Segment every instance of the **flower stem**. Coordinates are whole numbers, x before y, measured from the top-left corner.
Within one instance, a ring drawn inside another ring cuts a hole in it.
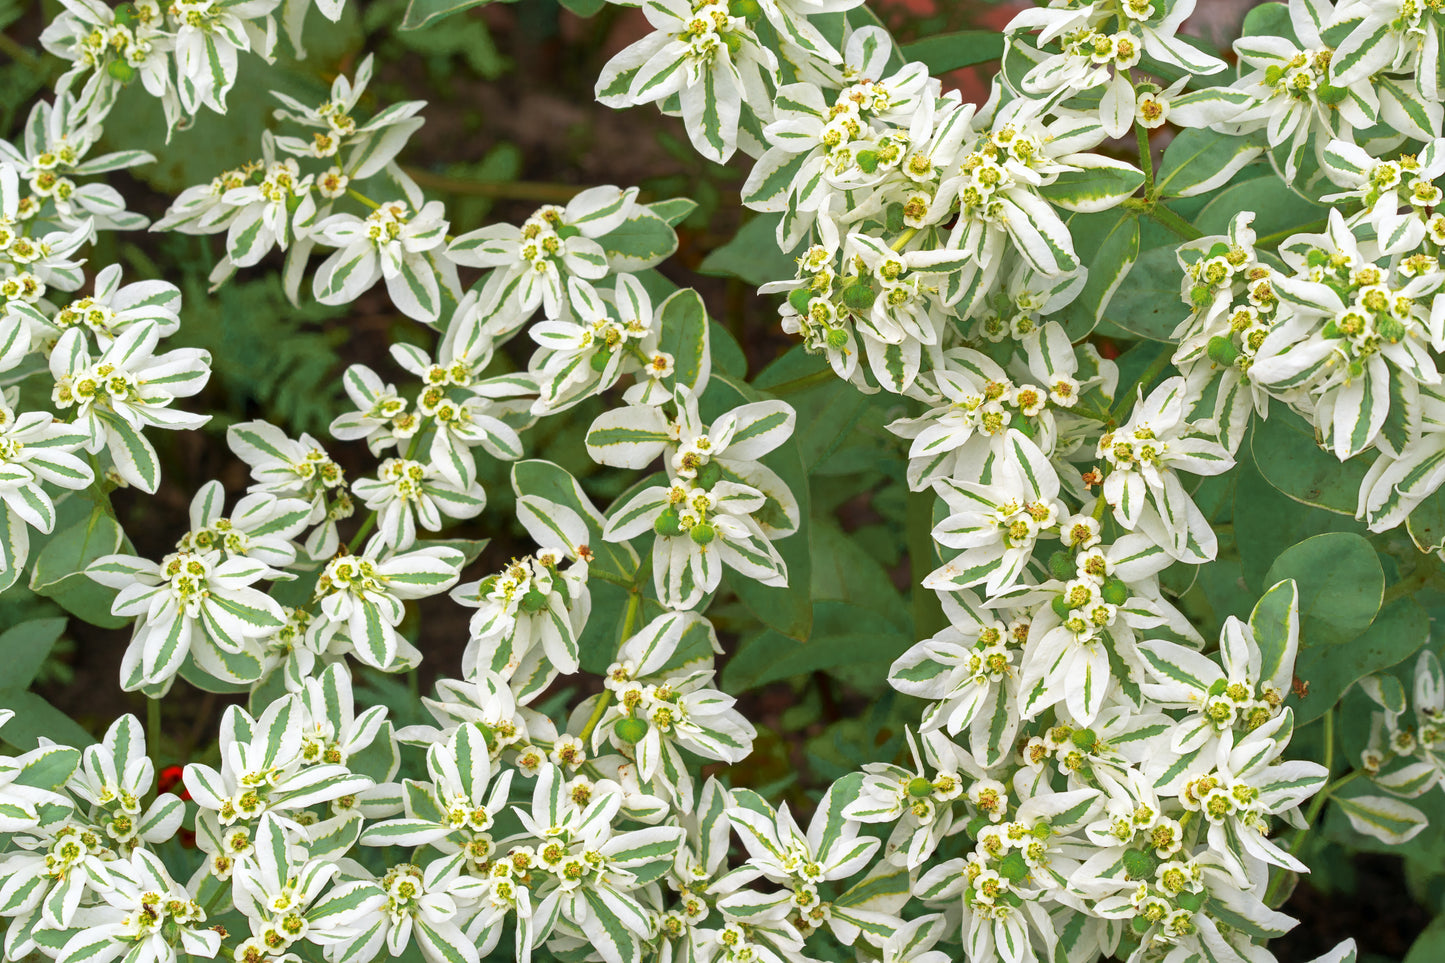
[[[634,584],[630,592],[627,607],[617,645],[618,651],[633,633],[641,608],[641,588]],[[590,716],[579,734],[579,739],[586,745],[611,703],[613,695],[611,689],[604,689]]]
[[[1163,226],[1170,230],[1185,240],[1193,240],[1204,236],[1203,233],[1166,206],[1156,202],[1149,207],[1149,214]]]
[[[1314,827],[1327,801],[1340,789],[1365,773],[1363,769],[1355,769],[1330,782],[1314,796],[1305,814],[1305,828],[1297,829],[1291,840],[1289,851],[1290,855],[1297,856],[1309,831]],[[1324,746],[1322,763],[1328,773],[1332,773],[1334,752],[1334,709],[1330,708],[1322,717]],[[1278,908],[1284,881],[1291,873],[1286,870],[1280,870],[1271,881],[1265,895],[1264,903],[1272,908]]]
[[[1148,130],[1141,124],[1136,122],[1135,126],[1140,158],[1140,166],[1145,176],[1144,187],[1146,198],[1153,199],[1155,188],[1155,178]]]
[[[347,544],[348,553],[353,554],[362,544],[376,524],[378,516],[377,511],[372,510],[357,532]]]
[[[1139,390],[1125,395],[1116,409],[1110,413],[1110,420],[1115,424],[1123,424],[1128,418],[1141,393],[1148,390],[1153,383],[1171,363],[1173,345],[1167,343],[1161,346],[1160,352],[1142,374],[1135,384]]]
[[[347,194],[354,199],[373,210],[379,209],[381,205],[354,189],[348,187]]]
[[[159,745],[161,734],[161,701],[157,698],[147,697],[147,715],[146,738],[150,757],[157,774],[160,770]]]
[[[903,248],[918,232],[918,228],[909,228],[902,233],[891,245],[892,250],[896,252],[901,251]]]

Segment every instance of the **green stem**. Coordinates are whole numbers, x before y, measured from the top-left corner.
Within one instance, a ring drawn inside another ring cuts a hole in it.
[[[373,210],[379,209],[381,205],[365,195],[354,189],[348,187],[347,194],[354,199]]]
[[[150,758],[157,773],[161,770],[159,752],[162,720],[161,715],[161,703],[159,699],[147,697],[147,718],[146,735]]]
[[[896,252],[900,251],[918,233],[918,228],[910,228],[906,230],[892,243],[891,248]]]
[[[1120,401],[1119,406],[1110,413],[1110,420],[1116,424],[1123,424],[1128,418],[1142,391],[1147,392],[1152,384],[1165,370],[1170,365],[1174,346],[1170,344],[1164,344],[1157,355],[1135,384],[1137,390],[1127,394]]]
[[[1136,122],[1135,126],[1140,158],[1140,166],[1145,176],[1144,187],[1146,198],[1153,199],[1155,186],[1152,152],[1150,145],[1148,130],[1141,124]]]
[[[641,588],[635,584],[630,593],[623,624],[616,647],[618,651],[633,633],[641,608]],[[588,720],[579,734],[579,738],[585,746],[593,732],[601,721],[612,700],[612,690],[604,689]]]
[[[354,554],[362,545],[376,524],[378,517],[377,511],[373,510],[363,522],[358,531],[347,544],[347,554]]]
[[[1346,785],[1365,774],[1363,769],[1355,769],[1328,783],[1312,800],[1304,816],[1306,828],[1297,829],[1292,838],[1288,851],[1293,856],[1297,856],[1310,829],[1314,827],[1327,801]],[[1328,773],[1332,773],[1334,758],[1334,710],[1330,709],[1322,718],[1324,746],[1323,764]],[[1264,903],[1273,908],[1277,908],[1284,882],[1290,874],[1288,870],[1280,870],[1271,881],[1265,894]]]
[[[1202,232],[1163,204],[1155,202],[1149,208],[1149,214],[1159,223],[1185,240],[1194,240],[1204,236]]]

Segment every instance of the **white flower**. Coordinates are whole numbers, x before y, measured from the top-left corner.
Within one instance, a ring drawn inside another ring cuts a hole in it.
[[[620,52],[604,67],[596,86],[596,99],[607,106],[620,107],[662,101],[675,94],[680,98],[680,111],[694,147],[707,158],[722,163],[737,149],[744,105],[765,123],[771,119],[771,99],[763,78],[777,75],[777,61],[742,17],[732,15],[726,3],[695,3],[690,0],[657,0],[642,9],[655,31]]]
[[[359,554],[339,554],[328,563],[316,584],[322,619],[313,628],[325,643],[343,632],[355,656],[368,666],[394,672],[419,662],[420,654],[396,629],[405,612],[403,601],[441,593],[455,584],[465,557],[461,551],[447,546],[434,545],[381,557],[382,544],[374,542]]]
[[[1144,398],[1142,387],[1138,389],[1141,399],[1125,424],[1100,436],[1096,455],[1107,467],[1102,496],[1109,502],[1116,520],[1130,530],[1140,526],[1176,558],[1201,563],[1213,558],[1218,544],[1211,526],[1181,483],[1179,471],[1206,476],[1222,473],[1234,465],[1232,457],[1222,446],[1202,435],[1198,427],[1185,420],[1188,391],[1183,377],[1168,378]],[[1153,514],[1146,514],[1146,505],[1153,506]]]
[[[93,360],[82,329],[73,328],[62,335],[50,357],[49,368],[55,380],[52,398],[62,411],[75,407],[74,425],[86,433],[85,450],[95,453],[106,447],[123,479],[147,492],[154,492],[160,480],[159,458],[142,431],[149,426],[182,430],[199,428],[211,417],[171,410],[172,401],[198,393],[210,376],[210,353],[201,349],[183,348],[155,355],[161,332],[157,322],[141,322],[127,328]]]
[[[413,216],[405,201],[394,201],[383,205],[363,219],[350,214],[335,214],[317,223],[309,235],[318,243],[338,248],[317,270],[313,294],[323,304],[348,304],[383,278],[394,306],[408,317],[431,324],[440,317],[442,285],[455,295],[459,288],[453,266],[439,254],[448,226],[441,202],[428,202]]]
[[[111,607],[112,614],[136,619],[133,637],[121,666],[122,685],[128,692],[140,688],[166,690],[189,654],[203,671],[225,681],[250,682],[260,676],[260,661],[250,652],[256,640],[280,628],[285,622],[281,606],[253,585],[274,573],[272,569],[254,560],[237,556],[222,561],[219,550],[182,551],[166,556],[159,564],[131,555],[108,555],[94,561],[85,571],[94,580],[119,591]]]
[[[620,226],[634,213],[637,189],[600,186],[581,191],[564,207],[548,205],[538,209],[520,226],[496,224],[456,237],[445,252],[450,261],[466,266],[492,269],[480,294],[479,304],[487,311],[497,311],[524,319],[541,306],[548,319],[562,319],[576,310],[571,301],[568,280],[597,281],[608,274],[607,256],[597,239]]]

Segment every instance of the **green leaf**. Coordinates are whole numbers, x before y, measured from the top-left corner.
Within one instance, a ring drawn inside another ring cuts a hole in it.
[[[56,642],[65,630],[68,620],[63,617],[31,620],[12,627],[0,635],[0,665],[4,666],[5,677],[10,686],[17,689],[24,689],[32,682]]]
[[[636,553],[624,544],[604,541],[601,527],[597,519],[596,510],[577,482],[566,470],[551,462],[537,459],[518,461],[512,466],[511,477],[513,490],[519,496],[530,494],[572,508],[586,523],[590,538],[589,547],[595,555],[590,567],[593,573],[611,581],[631,583],[639,565]]]
[[[1363,525],[1350,517],[1301,504],[1285,496],[1261,475],[1247,445],[1241,445],[1238,467],[1233,474],[1235,481],[1233,512],[1235,541],[1240,558],[1243,579],[1251,594],[1257,596],[1272,585],[1265,580],[1268,570],[1280,553],[1290,546],[1312,536],[1332,532],[1353,532],[1363,535],[1367,531]],[[1199,574],[1204,579],[1213,566],[1206,566]]]
[[[1294,674],[1308,685],[1308,692],[1295,706],[1296,725],[1303,725],[1319,717],[1336,704],[1350,685],[1362,678],[1400,663],[1415,654],[1428,641],[1430,618],[1418,602],[1410,598],[1400,598],[1387,605],[1364,633],[1343,645],[1322,644],[1311,636],[1307,627],[1301,632],[1301,645]]]
[[[913,643],[912,634],[871,607],[840,600],[822,600],[815,603],[813,611],[813,638],[800,643],[775,631],[764,632],[747,641],[726,665],[723,674],[723,690],[735,692],[758,687],[774,681],[846,665],[873,672],[880,681],[886,677],[888,666]]]
[[[97,584],[82,573],[90,563],[101,557],[118,552],[122,548],[123,534],[114,518],[84,497],[72,496],[64,501],[56,533],[48,539],[36,558],[30,584],[32,591],[52,599],[67,611],[92,624],[114,629],[128,623],[129,619],[111,615],[109,610],[117,591]]]
[[[765,586],[728,571],[725,577],[744,604],[766,624],[792,639],[803,640],[809,637],[812,623],[811,582],[811,555],[809,550],[810,508],[809,483],[795,435],[760,460],[773,470],[789,488],[797,502],[800,520],[798,530],[776,542],[776,547],[787,567],[788,583],[786,587]],[[709,423],[724,412],[762,398],[753,388],[724,375],[715,373],[700,404],[700,413]]]
[[[1065,329],[1072,341],[1078,341],[1090,332],[1103,317],[1115,293],[1124,282],[1139,256],[1140,228],[1138,215],[1130,211],[1111,211],[1092,214],[1077,214],[1070,218],[1068,225],[1077,250],[1091,252],[1086,283],[1072,306],[1061,312]]]
[[[709,253],[697,270],[702,274],[718,276],[733,276],[757,287],[771,281],[786,280],[795,277],[797,272],[797,259],[802,247],[789,253],[779,250],[776,238],[776,230],[781,214],[760,214],[745,223],[732,240]]]
[[[1395,798],[1370,795],[1351,797],[1333,796],[1334,803],[1346,816],[1357,831],[1381,840],[1391,845],[1398,845],[1406,842],[1421,832],[1426,827],[1426,817],[1415,807]]]
[[[957,69],[990,62],[1001,58],[1004,48],[1004,37],[1000,32],[988,30],[965,30],[928,37],[902,46],[902,54],[908,62],[922,62],[928,67],[930,74],[937,75]]]
[[[1172,246],[1163,246],[1146,251],[1138,257],[1134,267],[1118,286],[1104,313],[1106,319],[1128,332],[1149,340],[1168,342],[1173,331],[1188,313],[1180,298],[1183,275]]]
[[[0,689],[0,709],[12,709],[16,714],[0,731],[0,738],[22,750],[28,751],[37,747],[39,737],[44,736],[58,743],[82,747],[96,742],[93,736],[66,714],[35,693],[15,688]]]
[[[1445,958],[1445,913],[1436,917],[1416,938],[1402,963],[1434,963]]]
[[[615,229],[597,238],[604,250],[610,266],[616,271],[635,271],[654,266],[677,250],[677,235],[668,221],[650,211],[646,211],[625,221]]]
[[[658,349],[673,356],[674,365],[673,384],[696,385],[705,365],[710,363],[709,328],[706,309],[699,294],[694,289],[681,289],[668,297],[657,310],[660,331]]]
[[[1225,135],[1206,128],[1189,128],[1181,131],[1165,151],[1156,179],[1156,185],[1161,195],[1167,197],[1187,197],[1213,190],[1223,185],[1262,152],[1263,146],[1256,137],[1240,137]]]
[[[1111,163],[1079,170],[1064,171],[1051,183],[1038,188],[1038,193],[1053,204],[1072,210],[1095,211],[1114,206],[1113,202],[1132,196],[1144,183],[1144,172],[1127,165],[1116,166]]]
[[[1407,530],[1416,547],[1423,552],[1435,552],[1445,543],[1445,489],[1438,489],[1426,498],[1411,512],[1406,521]]]
[[[1298,415],[1277,404],[1271,407],[1270,418],[1255,424],[1251,445],[1260,472],[1271,485],[1294,501],[1351,517],[1355,515],[1360,487],[1372,459],[1365,454],[1343,463],[1316,443],[1313,428]]]
[[[798,344],[764,369],[752,382],[753,387],[786,401],[796,410],[794,435],[805,465],[810,471],[848,439],[857,423],[873,401],[854,386],[837,378],[821,356],[808,353]]]
[[[1327,209],[1308,200],[1283,187],[1279,178],[1272,174],[1233,184],[1216,193],[1193,222],[1204,235],[1225,235],[1235,215],[1241,211],[1252,211],[1257,214],[1251,225],[1260,237],[1282,231],[1311,225],[1327,216]]]
[[[485,3],[490,0],[411,0],[400,24],[400,30],[415,30],[432,25],[454,14]]]
[[[1384,574],[1378,556],[1368,540],[1354,533],[1327,533],[1304,540],[1283,552],[1269,569],[1265,580],[1269,585],[1293,577],[1299,590],[1302,648],[1345,643],[1357,637],[1368,628],[1380,609],[1384,588]]]

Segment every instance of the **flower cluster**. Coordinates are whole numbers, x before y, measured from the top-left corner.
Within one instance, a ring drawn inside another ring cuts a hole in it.
[[[602,68],[598,101],[677,113],[705,158],[752,157],[742,195],[798,269],[763,285],[815,373],[895,402],[878,424],[905,447],[917,632],[889,654],[888,685],[922,705],[894,758],[849,767],[806,814],[729,780],[761,735],[717,673],[739,611],[785,592],[811,612],[807,556],[820,552],[798,438],[812,429],[795,405],[743,381],[723,357],[702,298],[652,270],[675,250],[692,202],[597,185],[513,223],[467,230],[398,163],[424,104],[377,105],[369,56],[313,106],[283,93],[254,159],[182,191],[151,230],[225,237],[210,283],[278,261],[288,299],[345,306],[369,291],[421,326],[341,377],[349,405],[320,438],[262,420],[228,422],[225,437],[251,482],[231,506],[219,479],[194,492],[185,529],[158,561],[127,541],[108,493],[121,485],[156,493],[162,465],[148,429],[196,430],[208,419],[175,406],[205,388],[212,358],[199,349],[160,347],[183,326],[177,287],[88,266],[102,233],[147,226],[98,175],[152,162],[139,150],[88,158],[122,89],[139,78],[174,130],[204,108],[224,113],[242,54],[274,56],[278,17],[298,52],[306,0],[179,0],[169,6],[65,0],[42,43],[71,64],[0,161],[0,584],[59,585],[28,547],[71,514],[86,589],[103,593],[99,616],[131,626],[120,685],[158,700],[177,680],[250,699],[224,711],[214,759],[183,767],[185,799],[159,792],[140,722],[126,716],[84,752],[50,743],[0,762],[0,899],[9,961],[37,953],[61,963],[176,963],[182,955],[260,963],[363,963],[416,950],[428,963],[477,963],[495,951],[518,959],[804,963],[816,959],[1261,963],[1293,921],[1278,911],[1281,888],[1307,866],[1279,830],[1308,827],[1332,798],[1359,832],[1402,843],[1427,824],[1414,800],[1445,777],[1445,677],[1429,649],[1417,657],[1412,693],[1390,672],[1358,680],[1375,722],[1359,770],[1380,793],[1335,795],[1332,708],[1324,712],[1325,765],[1296,757],[1295,726],[1319,717],[1294,675],[1310,656],[1310,613],[1294,580],[1272,577],[1204,638],[1184,588],[1222,553],[1217,489],[1265,418],[1305,418],[1335,463],[1365,459],[1357,516],[1378,532],[1406,523],[1421,550],[1445,552],[1419,508],[1445,483],[1445,277],[1438,41],[1445,22],[1430,3],[1294,0],[1250,20],[1290,19],[1236,42],[1237,76],[1179,32],[1195,0],[1058,0],[1018,14],[1003,33],[1002,68],[984,105],[966,103],[842,0],[654,0],[643,11],[652,30]],[[419,699],[426,721],[396,728],[353,677],[416,670],[422,598],[473,610],[459,672]],[[1259,237],[1248,204],[1205,236],[1170,205],[1219,188],[1248,166],[1330,208],[1320,225]],[[1102,349],[1141,320],[1108,312],[1136,262],[1145,226],[1181,236],[1162,245],[1166,325],[1124,359]],[[562,466],[526,456],[541,423],[570,411],[589,411],[581,446],[596,465],[639,474],[604,507]],[[466,575],[487,544],[449,535],[491,502],[509,504],[536,550]],[[1155,161],[1148,135],[1169,120],[1203,142],[1208,161]],[[510,462],[511,493],[483,489]],[[1134,130],[1137,165],[1111,142]]]

